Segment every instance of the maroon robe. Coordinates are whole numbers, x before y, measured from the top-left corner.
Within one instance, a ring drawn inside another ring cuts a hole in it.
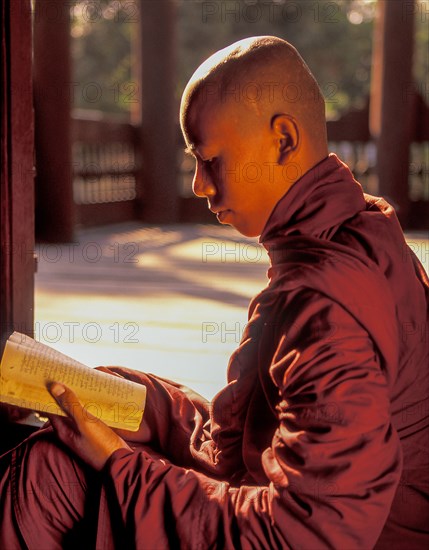
[[[0,547],[50,548],[75,547],[83,540],[98,548],[271,548],[314,549],[425,548],[429,546],[428,341],[428,281],[420,264],[406,244],[393,210],[383,199],[366,196],[345,165],[332,154],[307,173],[280,199],[260,237],[270,256],[269,285],[250,304],[248,325],[228,367],[228,384],[210,404],[186,388],[151,375],[120,368],[111,369],[148,386],[146,419],[154,436],[149,444],[136,446],[134,452],[122,449],[113,454],[99,477],[67,454],[49,430],[43,430],[0,459]]]

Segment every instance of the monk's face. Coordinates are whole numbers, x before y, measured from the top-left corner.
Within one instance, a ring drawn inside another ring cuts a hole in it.
[[[209,208],[215,213],[220,223],[230,225],[246,236],[259,236],[273,208],[279,197],[274,188],[278,156],[269,121],[259,120],[255,124],[256,117],[233,102],[227,103],[218,102],[207,105],[198,100],[190,108],[185,119],[185,137],[188,147],[196,159],[196,168],[193,183],[193,190],[196,195],[207,199]]]

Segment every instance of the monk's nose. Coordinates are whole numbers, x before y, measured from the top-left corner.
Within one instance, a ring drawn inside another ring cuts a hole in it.
[[[207,197],[213,197],[216,193],[216,188],[213,182],[206,172],[201,167],[197,166],[194,177],[192,185],[193,193],[198,197],[204,198]]]

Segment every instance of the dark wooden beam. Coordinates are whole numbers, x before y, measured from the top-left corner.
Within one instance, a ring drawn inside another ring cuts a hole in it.
[[[346,141],[351,142],[360,142],[364,143],[370,141],[369,122],[369,102],[364,108],[359,110],[355,109],[350,110],[337,120],[331,120],[327,122],[328,140],[334,142]]]
[[[2,114],[1,119],[1,179],[0,282],[1,346],[14,329],[32,336],[34,316],[34,174],[34,133],[32,99],[32,36],[30,0],[6,0],[1,3],[2,16],[1,20],[2,68],[1,91]]]
[[[409,93],[413,83],[412,70],[415,6],[411,0],[379,0],[377,7],[378,11],[375,25],[370,123],[372,136],[377,140],[378,156],[377,171],[379,182],[379,194],[391,200],[397,207],[397,213],[403,225],[407,226],[409,205],[408,190],[409,155],[411,137],[414,132],[413,125],[414,102],[413,95]]]
[[[38,239],[59,242],[65,242],[73,240],[74,218],[74,209],[72,183],[71,138],[71,124],[70,120],[71,104],[70,16],[70,0],[38,0],[35,4],[34,31],[34,87],[36,154],[36,230]]]
[[[168,223],[177,221],[179,214],[179,201],[177,179],[177,132],[178,108],[175,96],[175,53],[176,49],[175,16],[175,0],[140,0],[140,23],[138,35],[140,58],[139,69],[140,109],[136,116],[140,119],[141,137],[142,167],[138,190],[139,216],[144,221],[154,223]]]

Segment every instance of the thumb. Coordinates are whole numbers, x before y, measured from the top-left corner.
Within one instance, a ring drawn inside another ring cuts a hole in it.
[[[83,418],[83,407],[74,392],[62,384],[57,382],[53,382],[48,385],[48,390],[54,398],[63,411],[79,425]]]

